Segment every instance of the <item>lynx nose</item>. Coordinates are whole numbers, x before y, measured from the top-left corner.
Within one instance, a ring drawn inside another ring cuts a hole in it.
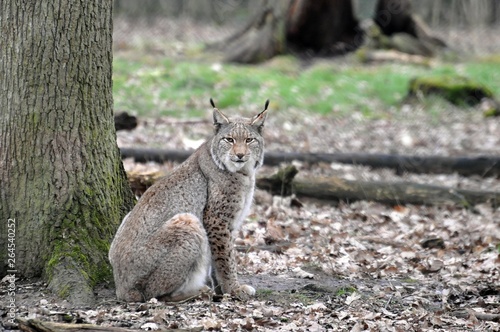
[[[237,153],[236,156],[239,157],[237,158],[241,160],[244,156],[244,154],[242,153]]]

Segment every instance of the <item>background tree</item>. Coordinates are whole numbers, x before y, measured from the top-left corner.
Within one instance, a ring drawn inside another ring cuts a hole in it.
[[[0,276],[6,275],[6,223],[9,218],[16,220],[16,257],[15,268],[22,277],[44,276],[52,290],[76,304],[87,304],[93,301],[93,285],[111,276],[107,255],[110,242],[122,217],[133,207],[133,199],[120,158],[113,121],[112,78],[112,2],[97,0],[61,0],[57,2],[29,0],[0,1],[0,24],[2,37],[0,41],[0,113],[0,162],[1,196]]]
[[[361,27],[353,9],[353,4],[351,0],[282,0],[276,1],[262,0],[258,11],[245,27],[215,46],[223,51],[226,61],[245,63],[256,63],[287,52],[319,56],[342,54],[352,51],[363,45],[365,32]],[[432,36],[429,30],[422,20],[412,14],[410,0],[378,0],[374,14],[374,21],[385,36],[392,36],[398,33],[396,45],[404,50],[408,49],[424,55],[432,55],[435,47],[444,47],[444,43]]]
[[[362,41],[362,33],[358,21],[354,16],[353,7],[350,0],[323,0],[319,1],[301,0],[293,1],[288,9],[286,31],[286,39],[289,48],[299,50],[310,50],[315,53],[324,54],[333,54],[344,53],[357,48]]]
[[[358,26],[358,22],[354,15],[351,0],[282,0],[276,1],[262,0],[259,5],[260,10],[249,20],[248,24],[227,39],[214,46],[222,49],[225,55],[225,61],[248,63],[256,63],[288,51],[303,52],[325,55],[336,54],[341,54],[356,48],[361,44],[363,35]]]

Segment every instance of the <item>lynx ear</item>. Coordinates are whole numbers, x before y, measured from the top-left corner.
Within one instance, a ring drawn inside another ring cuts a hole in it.
[[[226,124],[230,122],[228,118],[218,109],[216,108],[212,98],[210,98],[210,102],[213,108],[213,123],[216,130],[217,131],[220,127],[222,124]]]
[[[265,120],[267,116],[267,112],[269,104],[269,100],[270,99],[266,100],[264,110],[254,117],[253,118],[251,122],[252,127],[253,126],[256,126],[258,131],[261,132],[264,125]]]

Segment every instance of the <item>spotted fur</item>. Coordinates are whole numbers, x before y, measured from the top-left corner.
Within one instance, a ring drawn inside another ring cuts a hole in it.
[[[235,232],[248,215],[253,197],[256,170],[263,164],[264,142],[262,131],[267,112],[268,101],[263,112],[252,118],[229,118],[216,108],[212,100],[215,132],[213,136],[193,153],[191,157],[146,191],[135,207],[124,219],[111,245],[109,256],[112,265],[118,299],[129,301],[145,301],[155,297],[171,301],[181,300],[196,294],[210,283],[212,270],[213,282],[219,292],[242,296],[254,295],[255,291],[251,286],[238,284],[235,255],[233,245]]]

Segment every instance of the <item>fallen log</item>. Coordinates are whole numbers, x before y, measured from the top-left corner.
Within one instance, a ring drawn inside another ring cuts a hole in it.
[[[406,182],[384,182],[380,181],[372,182],[347,180],[336,177],[316,177],[300,179],[294,179],[298,171],[294,166],[289,166],[270,177],[258,177],[255,185],[260,189],[268,191],[274,195],[289,196],[293,194],[298,196],[333,201],[355,201],[362,200],[378,202],[393,205],[416,204],[433,205],[454,203],[469,208],[481,203],[490,203],[493,207],[500,206],[500,192],[468,190]],[[128,178],[134,193],[140,197],[155,181],[166,174],[158,173],[149,173],[143,174],[129,173]]]
[[[406,182],[386,182],[378,181],[372,182],[347,180],[336,177],[318,177],[299,179],[294,179],[298,171],[294,166],[288,166],[272,176],[258,178],[256,182],[257,187],[268,191],[275,195],[287,196],[294,194],[300,197],[307,197],[326,200],[341,201],[355,201],[362,200],[373,201],[392,205],[413,204],[433,205],[454,203],[469,208],[481,203],[489,203],[496,207],[500,205],[500,192],[468,190]]]
[[[483,177],[490,176],[500,176],[500,157],[494,156],[460,157],[422,156],[379,154],[351,153],[333,153],[335,154],[321,153],[279,152],[267,152],[265,155],[264,164],[271,166],[276,166],[286,162],[290,162],[295,160],[310,163],[317,163],[321,162],[330,163],[338,163],[368,166],[375,169],[382,168],[386,168],[395,169],[397,174],[403,174],[404,172],[417,173],[430,173],[435,174],[446,173],[457,173],[464,176],[478,175]],[[174,161],[181,162],[188,158],[192,151],[133,148],[121,148],[122,158],[133,158],[137,162],[145,162],[152,161],[157,162]]]
[[[153,162],[162,163],[168,161],[181,162],[187,159],[194,151],[180,150],[168,150],[149,148],[120,148],[122,159],[129,158],[134,158],[134,161],[140,163]]]
[[[58,322],[44,321],[37,319],[31,319],[17,318],[20,330],[30,332],[105,332],[103,331],[112,332],[129,332],[138,331],[135,329],[131,329],[109,326],[102,326],[91,324],[60,323]],[[202,327],[189,329],[162,329],[162,331],[169,332],[201,331]]]
[[[103,331],[116,332],[130,332],[135,330],[130,329],[115,327],[107,327],[99,326],[91,324],[81,324],[61,323],[46,321],[35,319],[26,319],[18,318],[19,329],[23,331],[36,332],[61,332],[65,331],[80,332],[99,332]]]

